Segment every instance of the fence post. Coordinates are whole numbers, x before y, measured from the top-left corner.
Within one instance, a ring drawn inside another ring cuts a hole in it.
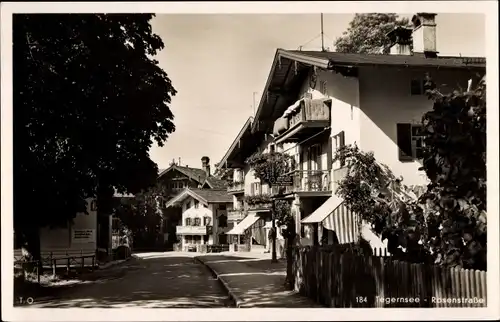
[[[69,276],[70,268],[70,259],[68,256],[67,261],[67,273]]]
[[[52,268],[53,277],[57,276],[56,275],[56,259],[52,259],[52,265],[53,263]]]
[[[42,263],[40,259],[38,262],[37,260],[37,283],[40,284],[40,268],[41,268],[43,264]]]
[[[384,302],[380,302],[378,299],[379,305],[378,307],[383,307],[385,306],[385,287],[386,283],[385,272],[385,267],[386,261],[384,257],[378,257],[378,259],[380,266],[380,272],[379,289],[376,295],[378,295]]]
[[[483,307],[486,307],[487,305],[487,293],[486,276],[486,272],[482,271],[479,272],[480,276],[481,291],[479,299],[484,299],[485,303],[484,302]]]

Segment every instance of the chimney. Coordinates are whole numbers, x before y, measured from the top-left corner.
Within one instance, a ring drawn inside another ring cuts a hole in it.
[[[210,161],[209,157],[205,156],[201,158],[202,164],[202,168],[205,172],[208,178],[209,176],[210,178],[210,167],[209,163]]]
[[[412,29],[402,27],[398,26],[395,29],[385,35],[391,40],[390,45],[388,49],[388,54],[393,55],[411,55]]]
[[[179,156],[178,161],[178,165],[181,166],[181,159]]]
[[[423,54],[427,57],[437,57],[437,44],[436,29],[435,16],[438,14],[432,13],[418,13],[412,17],[413,29],[413,52],[416,54]]]

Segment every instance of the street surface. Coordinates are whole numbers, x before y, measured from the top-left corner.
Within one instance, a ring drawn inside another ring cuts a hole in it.
[[[198,308],[231,307],[231,303],[225,290],[205,266],[195,260],[193,255],[182,253],[168,252],[166,253],[148,253],[138,254],[139,258],[133,258],[126,262],[81,278],[78,283],[59,287],[51,296],[40,298],[34,298],[33,304],[22,307],[47,308],[120,308],[124,307],[133,308]]]

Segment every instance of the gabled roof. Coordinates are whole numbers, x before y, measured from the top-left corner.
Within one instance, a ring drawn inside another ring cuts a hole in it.
[[[452,57],[454,56],[431,58],[419,54],[409,55],[370,54],[343,53],[333,52],[305,51],[296,51],[298,50],[287,51],[279,49],[281,56],[304,62],[310,61],[312,62],[316,61],[319,67],[324,66],[327,68],[334,66],[372,66],[377,65],[415,67],[464,68],[485,68],[486,60],[484,57]]]
[[[365,54],[311,51],[304,51],[277,49],[271,68],[252,126],[252,132],[269,132],[271,125],[269,119],[275,119],[284,112],[285,107],[297,99],[297,91],[311,66],[329,70],[350,69],[363,66],[375,66],[419,68],[460,69],[485,69],[486,61],[485,57],[442,57],[430,58],[420,54],[408,55]]]
[[[227,187],[227,183],[223,180],[221,180],[213,176],[207,177],[206,172],[202,169],[176,165],[175,164],[166,169],[159,174],[159,178],[172,170],[176,170],[182,173],[203,186],[203,185],[207,184],[210,188],[215,189],[222,189]]]
[[[236,151],[240,149],[240,141],[244,136],[248,136],[251,135],[251,126],[253,119],[253,117],[249,117],[243,126],[234,140],[226,153],[219,163],[219,168],[223,168],[227,165],[230,169],[233,165],[227,164],[230,162]]]
[[[185,188],[184,190],[167,202],[166,207],[170,207],[178,203],[183,201],[187,198],[191,197],[201,202],[206,205],[216,203],[232,203],[233,201],[232,196],[227,193],[227,190],[209,189],[199,189]]]

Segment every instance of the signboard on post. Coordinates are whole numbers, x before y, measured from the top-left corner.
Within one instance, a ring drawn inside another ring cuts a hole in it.
[[[96,241],[95,229],[72,229],[72,235],[71,242],[74,243],[95,243]]]
[[[286,186],[292,186],[293,184],[293,177],[291,176],[282,176],[276,178],[275,182],[271,182],[272,186],[277,186],[281,187]]]

